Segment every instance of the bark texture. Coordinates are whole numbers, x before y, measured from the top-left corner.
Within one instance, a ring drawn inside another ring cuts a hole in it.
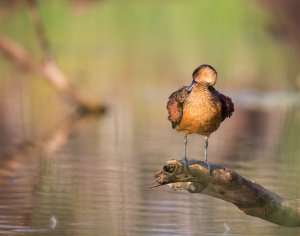
[[[300,227],[300,202],[296,200],[285,200],[277,194],[272,192],[260,185],[240,175],[234,171],[215,164],[210,163],[211,170],[209,173],[206,162],[198,161],[188,160],[188,168],[185,168],[183,162],[176,160],[169,160],[162,170],[155,174],[156,181],[151,187],[156,187],[167,184],[171,184],[171,187],[175,190],[186,190],[192,193],[200,193],[209,195],[213,197],[218,198],[231,203],[235,205],[246,214],[257,217],[282,226],[293,227]]]

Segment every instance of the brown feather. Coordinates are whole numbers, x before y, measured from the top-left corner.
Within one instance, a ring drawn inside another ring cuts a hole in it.
[[[216,94],[221,102],[222,106],[222,117],[221,121],[223,121],[228,117],[230,118],[232,114],[234,111],[234,104],[231,99],[230,97],[226,96],[223,94],[219,92],[214,88],[213,87],[209,87],[209,89],[211,92]]]
[[[169,97],[166,108],[167,108],[168,112],[168,118],[171,122],[172,124],[172,128],[175,128],[180,122],[182,117],[183,111],[183,106],[189,94],[189,93],[187,90],[188,86],[184,86],[179,89],[171,94]]]

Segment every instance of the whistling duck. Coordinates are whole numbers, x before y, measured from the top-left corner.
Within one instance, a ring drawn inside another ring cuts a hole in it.
[[[187,144],[187,135],[189,134],[196,133],[205,136],[204,157],[205,162],[207,163],[207,157],[208,139],[211,133],[212,133],[218,129],[222,121],[231,116],[234,111],[234,105],[230,97],[225,96],[219,92],[213,87],[217,80],[217,72],[212,66],[204,64],[197,67],[192,74],[192,82],[190,86],[184,86],[171,94],[167,103],[168,117],[172,124],[172,127],[184,136],[184,159],[187,164],[186,150]]]

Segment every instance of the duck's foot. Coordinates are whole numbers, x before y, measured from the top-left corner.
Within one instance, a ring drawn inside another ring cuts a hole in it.
[[[183,163],[184,173],[189,173],[190,171],[188,164],[188,162],[187,157],[183,157],[181,161]]]
[[[209,162],[205,160],[204,162],[207,166],[207,168],[210,175],[211,173],[211,169],[212,171],[211,166]]]

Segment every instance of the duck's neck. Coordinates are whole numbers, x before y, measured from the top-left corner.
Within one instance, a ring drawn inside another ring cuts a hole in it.
[[[198,93],[205,92],[209,91],[209,86],[206,84],[200,83],[196,83],[198,84],[195,84],[192,90],[193,93]]]

